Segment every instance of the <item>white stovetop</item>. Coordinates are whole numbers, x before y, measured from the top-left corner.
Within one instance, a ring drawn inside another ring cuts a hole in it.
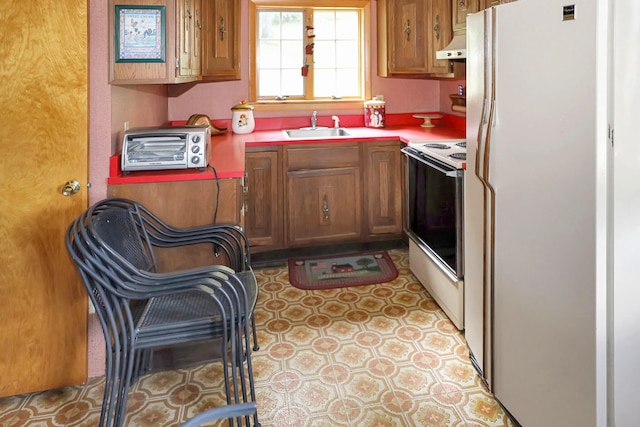
[[[465,143],[465,139],[456,139],[454,140],[413,140],[408,143],[408,146],[418,150],[430,156],[446,163],[459,169],[461,169],[466,161],[465,159],[458,159],[450,157],[454,153],[466,153],[466,148],[456,144]]]

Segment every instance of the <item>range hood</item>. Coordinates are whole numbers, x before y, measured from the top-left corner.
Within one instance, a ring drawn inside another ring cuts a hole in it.
[[[436,52],[436,59],[465,59],[467,54],[466,45],[466,33],[461,35],[455,35],[450,43],[442,50]]]

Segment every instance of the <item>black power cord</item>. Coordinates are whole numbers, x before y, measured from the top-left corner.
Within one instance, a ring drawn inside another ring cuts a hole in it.
[[[215,206],[213,218],[213,223],[215,226],[217,219],[218,207],[219,203],[220,189],[219,180],[216,169],[210,163],[208,166],[214,174],[216,183],[216,191]],[[214,244],[213,249],[215,257],[219,257],[220,253],[218,244]]]
[[[209,164],[208,166],[212,171],[214,174],[216,182],[216,190],[217,190],[215,202],[216,203],[214,211],[213,222],[214,226],[216,223],[217,219],[218,207],[219,203],[220,189],[219,180],[216,169],[211,165]]]

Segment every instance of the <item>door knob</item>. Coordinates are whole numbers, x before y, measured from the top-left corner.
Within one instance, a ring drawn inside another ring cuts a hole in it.
[[[74,180],[70,180],[64,184],[61,191],[62,195],[68,197],[79,192],[81,187],[80,183],[78,181]]]

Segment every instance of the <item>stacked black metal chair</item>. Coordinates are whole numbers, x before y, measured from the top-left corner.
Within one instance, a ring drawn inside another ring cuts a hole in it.
[[[106,341],[106,361],[105,390],[99,426],[123,426],[126,414],[126,406],[129,387],[139,376],[149,371],[154,350],[178,344],[199,343],[209,346],[223,363],[227,411],[211,411],[216,414],[229,414],[229,425],[259,425],[255,404],[255,394],[251,360],[252,347],[249,336],[253,334],[253,351],[258,349],[253,312],[257,299],[257,285],[251,266],[247,239],[237,226],[224,224],[189,228],[170,227],[141,205],[128,199],[112,198],[96,203],[72,222],[67,231],[66,246],[78,269],[100,321]],[[213,265],[172,272],[158,272],[154,249],[160,247],[179,247],[207,242],[226,264]],[[233,414],[248,413],[230,408],[238,405],[253,406],[252,417]]]

